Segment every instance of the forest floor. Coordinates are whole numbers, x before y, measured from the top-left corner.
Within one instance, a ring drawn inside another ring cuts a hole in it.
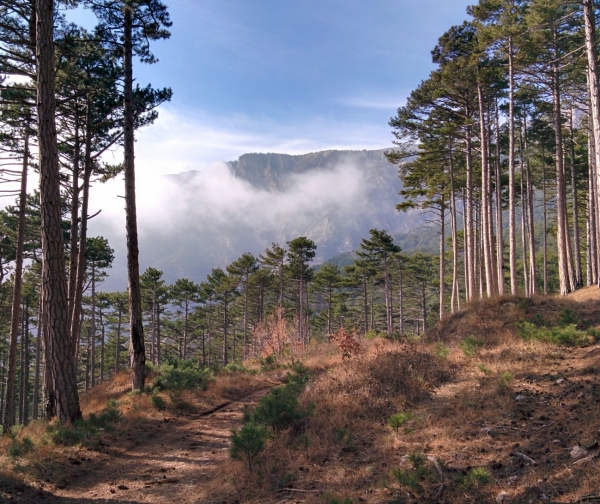
[[[324,343],[303,360],[313,372],[299,405],[314,412],[291,427],[273,436],[252,473],[243,462],[229,459],[230,432],[241,426],[245,405],[251,406],[286,378],[286,369],[221,377],[204,392],[186,392],[163,412],[152,408],[148,395],[127,395],[128,379],[124,374],[82,396],[84,413],[101,411],[109,399],[118,399],[123,415],[112,431],[104,432],[96,444],[76,447],[41,447],[25,457],[0,457],[0,502],[45,503],[291,503],[322,504],[379,503],[569,503],[600,504],[600,347],[594,335],[572,346],[522,339],[517,328],[520,321],[531,321],[551,327],[566,321],[581,334],[600,326],[599,291],[592,287],[567,298],[539,297],[532,300],[510,297],[478,303],[431,329],[427,342],[364,341],[361,355],[343,361],[337,349]],[[23,430],[34,439],[42,439],[45,426],[40,423]],[[396,429],[389,427],[388,420],[395,412],[403,415]]]

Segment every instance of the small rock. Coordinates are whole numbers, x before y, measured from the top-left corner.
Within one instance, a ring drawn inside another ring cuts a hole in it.
[[[129,488],[129,487],[123,484],[119,485],[116,487],[120,490],[128,490]]]
[[[578,445],[577,445],[575,446],[574,446],[570,453],[571,458],[575,459],[573,460],[578,460],[588,455],[588,452],[582,447]]]
[[[487,427],[480,429],[479,433],[481,434],[479,435],[486,435],[490,434],[490,433],[492,429],[490,427]]]
[[[555,384],[559,385],[563,383],[565,381],[564,378],[562,378],[558,379],[555,383]]]
[[[526,396],[521,394],[520,394],[516,396],[515,400],[517,401],[521,401],[526,399]]]
[[[502,492],[497,495],[495,500],[496,500],[497,503],[501,503],[505,501],[508,498],[509,494],[508,492]]]
[[[584,392],[580,392],[576,397],[577,399],[581,399],[585,396]]]

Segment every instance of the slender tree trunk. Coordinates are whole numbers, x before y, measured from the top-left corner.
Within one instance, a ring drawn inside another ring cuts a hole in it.
[[[453,256],[453,271],[452,284],[451,307],[452,314],[455,312],[455,306],[459,304],[460,293],[458,287],[458,249],[457,230],[456,207],[455,191],[454,170],[452,146],[452,142],[450,139],[450,155],[449,159],[450,171],[450,204],[452,240]]]
[[[79,109],[77,101],[75,104],[75,131],[73,172],[71,184],[71,213],[70,238],[69,271],[68,298],[69,310],[69,321],[73,321],[73,312],[75,304],[75,294],[77,286],[78,248],[79,224],[79,200],[80,146]]]
[[[3,432],[7,433],[15,423],[15,394],[17,359],[17,352],[19,325],[21,316],[20,312],[21,300],[25,228],[27,188],[27,175],[29,160],[29,129],[27,125],[25,131],[24,148],[19,199],[19,211],[15,262],[12,299],[11,322],[9,340],[9,351],[5,392],[2,422]]]
[[[91,300],[92,304],[91,321],[91,386],[95,388],[96,382],[96,378],[95,380],[96,372],[96,302],[95,279],[95,265],[96,264],[92,263],[92,287]]]
[[[227,302],[225,300],[223,310],[224,310],[223,321],[223,357],[222,362],[223,367],[227,366],[228,360],[227,336],[228,316],[227,318],[228,312]]]
[[[248,335],[248,307],[249,285],[249,281],[248,272],[246,272],[245,279],[245,287],[244,310],[244,316],[243,320],[244,328],[244,335],[243,333],[244,341],[244,347],[243,358],[245,362],[249,357],[248,352],[249,348]]]
[[[391,336],[393,332],[392,307],[390,292],[391,291],[390,286],[388,266],[387,256],[384,256],[383,260],[384,270],[385,295],[386,309],[386,313],[387,333]]]
[[[157,351],[156,347],[157,337],[157,316],[156,289],[156,285],[153,285],[152,294],[152,314],[151,318],[152,330],[152,336],[151,359],[151,363],[156,364],[157,362],[156,357]]]
[[[157,302],[156,309],[156,353],[157,365],[161,365],[162,361],[161,356],[161,337],[160,314],[160,304],[161,303]]]
[[[567,249],[568,235],[568,229],[566,225],[566,197],[563,159],[564,161],[561,116],[560,89],[558,63],[555,63],[552,75],[553,119],[554,130],[555,134],[556,157],[556,183],[557,199],[556,203],[557,221],[557,239],[558,267],[560,290],[560,295],[567,295],[571,290],[571,279],[569,273],[569,269]],[[555,58],[558,58],[558,50],[555,46]],[[556,32],[554,36],[556,40]]]
[[[363,294],[364,306],[363,304],[364,312],[364,316],[365,336],[369,330],[369,322],[368,299],[368,279],[366,273],[362,277],[363,290]]]
[[[118,374],[120,366],[120,344],[121,344],[120,340],[122,324],[122,313],[123,311],[121,305],[118,308],[118,316],[116,336],[115,349],[115,375]]]
[[[590,106],[594,151],[594,165],[597,177],[595,181],[596,189],[596,198],[595,202],[596,210],[595,216],[597,227],[597,232],[600,232],[600,220],[598,217],[598,211],[600,211],[600,93],[598,82],[597,55],[595,29],[595,8],[593,0],[582,0],[585,28],[585,36],[587,60],[587,78],[588,90],[590,98]],[[600,254],[596,247],[597,260],[600,261]],[[600,283],[600,270],[597,279]],[[597,246],[600,245],[597,241]]]
[[[465,263],[467,284],[467,301],[469,302],[473,300],[475,296],[476,284],[476,261],[474,227],[473,188],[472,145],[471,139],[472,135],[471,127],[466,127],[466,207],[464,208],[466,217],[465,230],[465,237],[466,241],[465,252],[466,259]]]
[[[502,203],[502,183],[500,167],[500,138],[499,115],[499,109],[497,99],[495,105],[495,119],[496,141],[496,158],[495,169],[496,191],[496,243],[498,290],[498,295],[503,296],[505,292],[504,287],[504,247],[503,226]]]
[[[597,200],[596,179],[596,172],[593,134],[591,120],[591,116],[588,119],[589,128],[588,135],[588,164],[589,168],[588,185],[587,211],[588,231],[588,248],[587,259],[589,274],[588,285],[596,284],[598,280],[598,248],[597,211],[596,204]]]
[[[401,337],[404,336],[404,301],[403,278],[403,269],[402,260],[399,256],[397,259],[399,272],[399,290],[398,294],[399,304],[399,332]]]
[[[440,254],[439,265],[439,282],[440,286],[439,299],[440,306],[439,311],[439,317],[441,321],[444,317],[445,303],[445,206],[443,202],[443,191],[442,189],[440,212],[440,233],[439,250]]]
[[[34,379],[33,402],[33,419],[36,420],[39,418],[39,409],[40,387],[41,354],[42,328],[42,314],[41,310],[42,302],[42,297],[40,291],[38,306],[38,313],[36,345],[36,361]]]
[[[103,313],[100,309],[99,314],[101,328],[101,332],[102,336],[101,341],[101,352],[100,373],[100,383],[104,382],[105,355],[105,327],[103,317]]]
[[[529,260],[530,268],[529,276],[530,284],[530,295],[536,295],[537,291],[536,259],[535,254],[536,250],[535,245],[534,212],[534,194],[529,161],[527,154],[527,140],[526,143],[526,183],[528,219]]]
[[[547,258],[548,252],[547,235],[548,231],[547,224],[547,181],[546,176],[545,153],[544,148],[542,144],[542,183],[543,205],[543,283],[544,295],[548,295],[548,271],[547,264],[548,266]]]
[[[491,222],[490,208],[489,204],[490,198],[490,176],[488,148],[487,128],[485,119],[483,91],[479,81],[477,86],[478,94],[480,131],[481,171],[481,231],[483,254],[483,269],[485,273],[485,277],[486,293],[488,298],[492,297],[496,295],[493,278],[494,274],[492,262],[492,244],[490,241],[491,234],[490,230]]]
[[[514,56],[513,39],[510,35],[508,39],[509,87],[509,115],[508,119],[509,127],[509,153],[508,157],[509,179],[509,253],[510,278],[511,294],[516,295],[518,290],[517,285],[516,244],[516,225],[515,210],[516,206],[515,189],[515,162],[514,149],[515,137],[514,114]]]
[[[91,100],[90,96],[86,96],[86,127],[85,150],[82,204],[81,209],[81,219],[79,237],[79,243],[77,259],[77,270],[74,290],[70,313],[70,335],[73,347],[73,355],[77,358],[80,335],[82,308],[81,310],[84,283],[86,264],[87,227],[89,200],[89,194],[90,180],[92,171],[91,146],[92,127]]]
[[[575,155],[575,148],[573,127],[574,129],[573,121],[574,109],[569,116],[570,125],[570,154],[571,176],[572,213],[573,217],[573,252],[575,261],[574,278],[575,289],[580,289],[583,285],[583,280],[581,260],[579,223],[578,208],[577,183],[577,171]]]
[[[139,271],[139,256],[135,185],[134,146],[134,123],[132,62],[133,42],[132,37],[133,15],[131,8],[126,6],[124,13],[124,147],[126,220],[127,242],[127,255],[129,294],[130,328],[130,364],[132,371],[132,390],[143,390],[145,382],[145,352]]]
[[[29,422],[29,402],[28,398],[29,388],[30,361],[29,342],[29,306],[26,301],[25,307],[24,328],[22,337],[23,341],[23,348],[24,352],[23,367],[22,398],[23,398],[22,415],[22,424],[27,425]]]

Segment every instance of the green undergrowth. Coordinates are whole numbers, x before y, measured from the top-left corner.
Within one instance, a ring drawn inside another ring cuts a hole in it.
[[[122,417],[119,407],[119,403],[114,400],[109,400],[106,407],[98,414],[91,413],[86,420],[77,420],[71,425],[62,425],[58,423],[49,424],[47,431],[50,439],[55,445],[71,446],[84,445],[90,447],[96,445],[102,432],[109,432],[113,430],[116,422]]]
[[[203,390],[206,390],[211,381],[214,379],[212,370],[206,367],[201,366],[197,362],[192,360],[170,359],[165,363],[152,369],[155,375],[152,385],[153,390],[164,391]]]
[[[230,454],[232,458],[245,461],[250,471],[254,470],[254,464],[258,456],[265,448],[269,437],[298,423],[312,414],[314,408],[302,409],[298,403],[298,397],[305,387],[309,379],[309,371],[299,361],[293,363],[292,372],[288,372],[288,379],[286,384],[273,389],[261,399],[253,410],[246,409],[244,413],[243,426],[240,430],[232,430]]]
[[[532,322],[524,321],[517,324],[517,329],[521,337],[527,341],[535,340],[560,346],[572,347],[583,346],[600,341],[600,333],[596,330],[592,329],[584,330],[578,329],[576,324],[571,324],[564,326],[552,326],[554,327],[539,326]]]

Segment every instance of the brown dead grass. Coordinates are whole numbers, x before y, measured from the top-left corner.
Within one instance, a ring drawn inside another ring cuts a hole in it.
[[[311,345],[299,357],[313,374],[299,401],[303,408],[314,406],[314,414],[271,438],[254,474],[247,471],[245,463],[226,459],[222,443],[219,457],[211,461],[210,451],[202,456],[215,468],[197,489],[172,486],[170,501],[206,503],[274,503],[295,502],[330,504],[348,498],[354,503],[488,503],[504,492],[504,503],[575,502],[582,497],[600,492],[599,458],[575,465],[569,454],[574,445],[591,446],[600,436],[600,347],[562,348],[534,341],[524,343],[517,334],[516,322],[540,317],[551,324],[568,307],[582,327],[598,326],[600,318],[596,297],[538,298],[531,300],[515,297],[477,303],[465,311],[449,317],[429,332],[427,343],[401,343],[384,340],[361,341],[361,354],[344,360],[338,348],[331,344]],[[82,397],[85,413],[101,411],[109,399],[118,399],[124,414],[116,432],[104,435],[102,446],[91,448],[40,448],[33,462],[42,466],[40,472],[22,474],[14,468],[14,460],[4,459],[8,479],[23,482],[36,491],[57,491],[61,496],[82,495],[59,489],[74,478],[77,461],[88,464],[92,475],[123,461],[151,439],[160,444],[174,424],[178,434],[164,439],[181,440],[181,450],[190,450],[184,438],[196,436],[201,413],[227,403],[233,405],[222,416],[241,423],[241,411],[234,401],[285,381],[292,364],[288,362],[268,372],[222,374],[205,392],[186,391],[178,398],[190,408],[176,408],[167,393],[161,393],[169,407],[163,413],[152,408],[148,395],[128,395],[129,379],[125,374]],[[426,474],[415,489],[395,477],[393,473],[414,474],[410,455],[423,453]],[[390,414],[410,412],[411,416],[396,434],[387,424]],[[479,485],[467,479],[473,468],[486,468],[492,481]],[[45,424],[31,424],[20,433],[39,440],[44,436]],[[486,343],[467,356],[460,344],[468,336]],[[103,489],[99,485],[98,498],[119,499]],[[7,440],[2,440],[2,454],[7,449]],[[197,469],[191,466],[186,469],[191,476]],[[161,502],[146,497],[139,502]],[[190,494],[179,495],[176,487]]]
[[[590,446],[600,435],[600,348],[561,348],[542,343],[522,341],[517,334],[516,322],[538,316],[553,324],[566,307],[575,312],[578,323],[586,327],[597,325],[599,314],[594,301],[539,297],[530,301],[509,297],[494,301],[484,301],[438,325],[428,336],[430,343],[401,345],[387,341],[369,341],[359,358],[336,363],[311,381],[301,398],[302,406],[315,405],[314,415],[270,441],[259,470],[251,474],[238,462],[228,461],[223,477],[209,484],[217,502],[289,502],[328,503],[349,498],[353,502],[392,503],[443,503],[494,502],[503,491],[507,503],[574,502],[586,495],[598,494],[600,487],[599,459],[574,465],[569,453],[574,445]],[[410,453],[424,453],[427,477],[422,479],[418,491],[398,481],[393,474],[393,469],[411,473]],[[386,424],[390,414],[409,411],[413,414],[397,436]],[[486,343],[471,356],[465,355],[459,344],[467,335]],[[468,476],[474,468],[486,468],[492,480],[484,485],[469,482]],[[439,341],[450,350],[446,358],[439,358]],[[533,466],[522,455],[536,461]]]

